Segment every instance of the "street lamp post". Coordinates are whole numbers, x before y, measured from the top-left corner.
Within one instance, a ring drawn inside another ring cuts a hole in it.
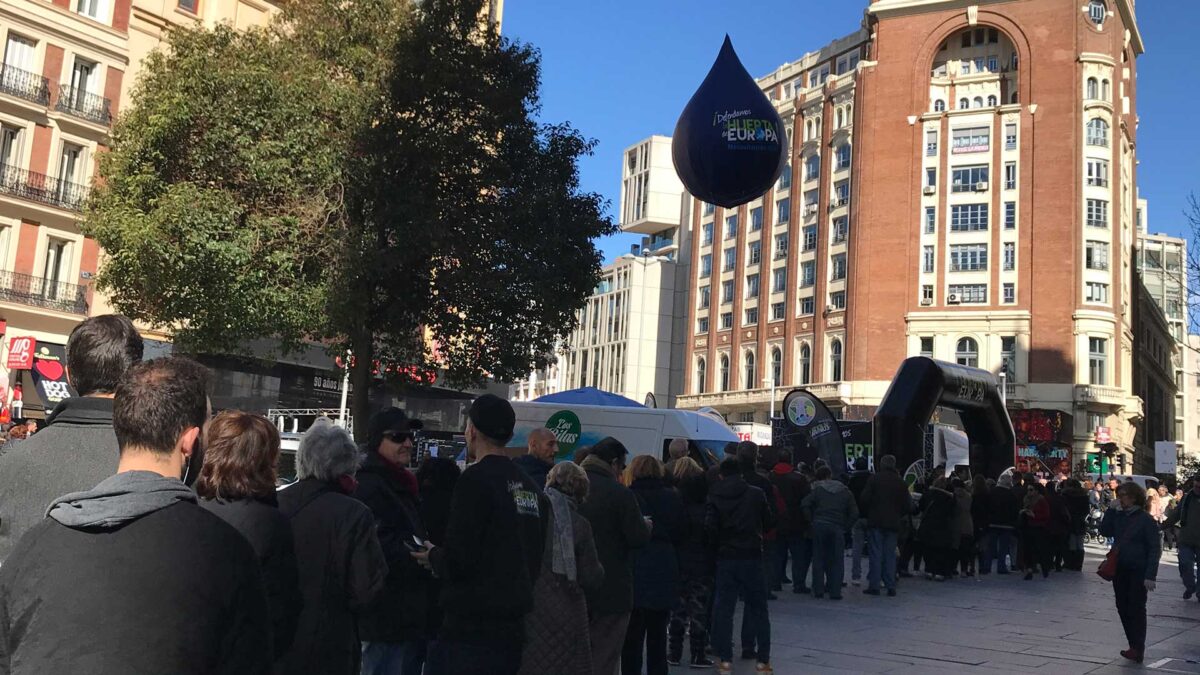
[[[348,350],[345,365],[345,370],[342,387],[339,411],[339,416],[338,425],[344,429],[347,427],[347,413],[348,391],[350,383],[351,358],[352,353]]]
[[[763,382],[765,386],[770,388],[770,402],[769,421],[775,417],[776,393],[776,383],[773,375],[768,375]]]

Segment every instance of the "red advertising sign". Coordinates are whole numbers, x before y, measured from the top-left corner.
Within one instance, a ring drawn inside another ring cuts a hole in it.
[[[1111,436],[1110,428],[1106,427],[1097,427],[1095,431],[1095,442],[1098,444],[1105,444],[1112,441]]]
[[[7,367],[10,369],[20,369],[25,370],[32,369],[36,344],[36,339],[32,337],[15,337],[10,340]]]

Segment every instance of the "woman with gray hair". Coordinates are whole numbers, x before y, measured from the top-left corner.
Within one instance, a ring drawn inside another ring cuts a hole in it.
[[[303,607],[292,648],[285,658],[282,672],[306,675],[351,675],[359,672],[361,650],[356,624],[357,614],[371,602],[382,587],[389,571],[376,534],[372,511],[351,496],[357,486],[353,477],[361,461],[361,453],[348,432],[322,417],[303,436],[296,457],[298,481],[278,492],[279,510],[289,519],[293,533]]]
[[[534,608],[526,617],[526,635],[519,675],[589,675],[592,671],[588,613],[584,589],[595,590],[603,582],[604,570],[599,561],[589,522],[577,513],[577,506],[587,499],[589,483],[586,473],[573,462],[561,462],[552,468],[547,477],[545,495],[551,507],[541,571],[534,586]]]

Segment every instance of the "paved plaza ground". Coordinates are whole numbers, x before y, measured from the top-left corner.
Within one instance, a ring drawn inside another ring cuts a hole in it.
[[[1059,675],[1090,673],[1124,673],[1143,667],[1157,672],[1200,674],[1200,601],[1182,601],[1183,590],[1172,551],[1164,554],[1157,591],[1150,593],[1148,647],[1144,666],[1128,663],[1118,653],[1127,646],[1114,604],[1111,585],[1094,574],[1105,549],[1090,548],[1083,573],[1061,572],[1027,582],[1015,574],[934,583],[923,578],[902,579],[897,598],[865,596],[859,587],[847,586],[843,601],[818,600],[786,591],[771,605],[773,666],[779,675],[803,675],[823,673],[1051,673]],[[753,661],[737,661],[735,673],[754,673]],[[739,616],[735,625],[735,657],[740,652],[738,640]],[[672,674],[707,672],[675,667]]]

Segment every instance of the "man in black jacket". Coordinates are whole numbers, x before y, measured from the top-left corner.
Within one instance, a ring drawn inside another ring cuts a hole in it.
[[[0,570],[0,674],[11,675],[54,673],[122,674],[135,673],[209,674],[270,673],[273,652],[268,608],[256,558],[250,544],[232,527],[196,504],[197,497],[179,478],[197,472],[200,430],[208,414],[207,373],[200,365],[186,359],[169,357],[132,367],[116,390],[112,421],[121,452],[116,474],[88,491],[67,495],[52,503],[47,517],[24,536]]]
[[[430,601],[430,575],[410,555],[412,549],[428,538],[419,511],[418,481],[408,468],[412,455],[414,430],[422,426],[419,421],[409,419],[402,409],[390,407],[375,413],[369,421],[366,459],[356,475],[358,486],[354,496],[370,508],[375,518],[378,538],[388,565],[388,577],[383,590],[358,619],[359,636],[362,641],[362,675],[420,675],[425,659],[428,636],[426,623]]]
[[[508,401],[492,395],[478,397],[469,409],[465,436],[469,453],[477,461],[463,472],[456,485],[444,545],[411,554],[443,580],[442,603],[444,618],[438,640],[431,645],[426,672],[430,675],[515,675],[520,667],[526,614],[533,608],[533,585],[541,566],[547,519],[541,497],[532,480],[509,460],[505,445],[512,438],[516,415]]]
[[[732,620],[738,598],[745,598],[745,612],[752,617],[745,625],[753,628],[757,645],[755,656],[760,665],[759,671],[769,672],[770,654],[770,624],[767,603],[767,588],[763,560],[763,537],[765,532],[774,526],[774,517],[767,505],[767,499],[762,490],[748,484],[743,475],[744,466],[735,458],[727,458],[720,466],[721,479],[710,490],[707,507],[706,526],[710,540],[717,542],[717,565],[712,630],[712,641],[723,670],[732,669]]]
[[[1022,498],[1014,487],[1012,478],[1008,475],[1003,475],[998,481],[997,485],[989,489],[988,495],[989,507],[989,528],[990,532],[989,545],[981,572],[985,574],[990,573],[993,559],[996,561],[996,570],[998,574],[1009,574],[1007,559],[1011,555],[1014,566],[1018,563],[1013,548],[1013,538],[1022,506]]]
[[[617,670],[633,605],[632,551],[646,546],[650,539],[651,527],[644,518],[634,493],[618,481],[628,450],[614,438],[605,438],[593,446],[592,451],[582,465],[589,479],[589,497],[579,508],[579,513],[589,521],[600,561],[605,571],[604,583],[600,588],[587,594],[592,655],[595,675],[610,675]]]
[[[558,440],[548,428],[535,428],[529,434],[527,441],[527,453],[513,460],[515,465],[526,473],[538,488],[539,492],[543,490],[549,471],[554,467],[554,460],[558,450]]]
[[[866,521],[869,552],[868,588],[863,593],[870,595],[879,595],[881,583],[886,586],[888,597],[896,596],[896,559],[898,535],[904,518],[911,510],[911,497],[907,486],[896,469],[895,456],[885,455],[879,460],[879,471],[868,480],[862,491],[860,516]]]
[[[86,319],[72,331],[67,344],[67,378],[81,396],[64,400],[48,417],[48,426],[26,440],[0,449],[0,564],[4,560],[23,534],[42,520],[51,501],[63,494],[89,489],[114,473],[118,460],[117,441],[112,428],[113,394],[120,379],[131,366],[142,360],[143,340],[128,318],[118,315],[102,315]]]

